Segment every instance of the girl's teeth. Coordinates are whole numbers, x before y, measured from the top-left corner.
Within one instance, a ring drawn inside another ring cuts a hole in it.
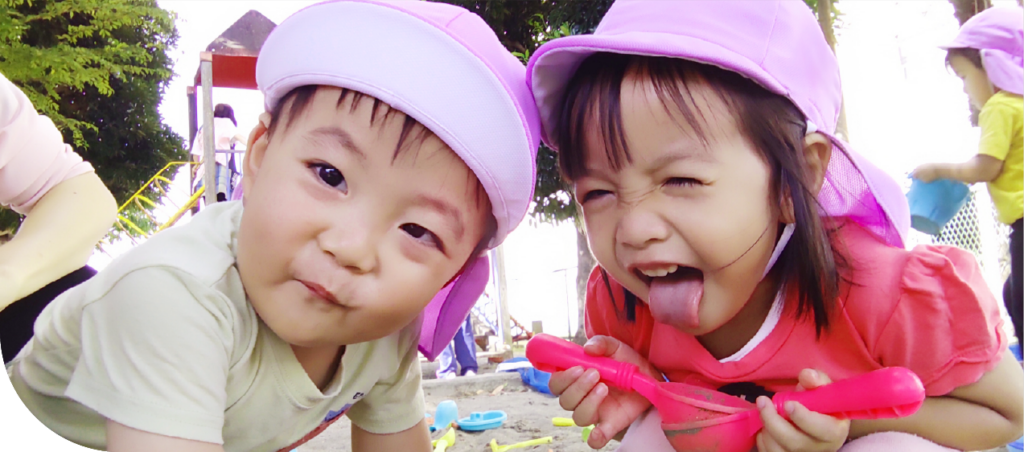
[[[663,277],[675,272],[678,268],[678,265],[672,265],[666,268],[647,270],[643,270],[642,272],[645,276],[652,277]]]

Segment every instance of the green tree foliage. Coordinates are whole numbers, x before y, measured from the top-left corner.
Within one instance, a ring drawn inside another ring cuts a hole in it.
[[[160,100],[173,75],[168,51],[176,44],[177,36],[173,15],[157,7],[156,0],[0,0],[0,71],[23,90],[39,111],[51,118],[80,155],[93,165],[120,205],[168,162],[187,158],[183,140],[163,123],[158,111]],[[2,211],[0,215],[0,231],[13,229],[19,220],[11,211]],[[128,213],[134,217],[145,217],[141,211]],[[160,197],[158,193],[151,193],[151,199]]]

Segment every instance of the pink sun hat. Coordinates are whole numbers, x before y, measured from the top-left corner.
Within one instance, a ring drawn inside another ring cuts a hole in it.
[[[593,34],[562,37],[546,43],[535,52],[527,66],[527,82],[537,102],[542,121],[544,142],[554,149],[557,118],[566,86],[584,59],[597,52],[680,58],[716,66],[745,76],[772,92],[786,97],[800,109],[809,123],[809,129],[827,135],[842,152],[833,152],[819,197],[826,216],[849,217],[892,246],[903,247],[910,222],[909,208],[901,187],[889,176],[834,135],[841,106],[842,96],[838,64],[809,8],[803,2],[778,0],[728,1],[664,1],[618,0],[610,8]]]
[[[291,89],[307,85],[325,85],[351,89],[376,98],[412,117],[445,142],[473,171],[487,193],[497,225],[496,237],[488,246],[494,248],[524,219],[533,195],[536,172],[535,159],[540,139],[540,124],[533,98],[525,84],[525,66],[504,48],[482,18],[460,7],[440,3],[413,1],[334,0],[310,6],[290,16],[273,30],[261,48],[256,67],[256,78],[269,112]],[[456,279],[438,293],[423,312],[419,350],[431,361],[448,345],[486,285],[490,271],[487,256],[479,256]]]
[[[944,49],[961,48],[972,48],[980,51],[983,66],[990,80],[997,88],[1019,95],[1024,94],[1024,9],[1016,6],[999,6],[987,9],[977,14],[964,23],[955,39],[949,43],[940,47]]]

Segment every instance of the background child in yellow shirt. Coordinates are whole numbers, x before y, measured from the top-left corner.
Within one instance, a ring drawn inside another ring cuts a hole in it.
[[[943,178],[957,180],[966,183],[986,182],[1000,221],[1011,225],[1010,243],[1011,273],[1004,286],[1004,302],[1013,322],[1018,343],[1022,345],[1022,310],[1024,306],[1022,291],[1022,217],[1024,213],[1024,119],[1024,61],[1024,11],[1018,7],[994,7],[979,13],[964,24],[956,38],[944,47],[947,51],[946,63],[964,83],[964,89],[973,105],[980,109],[979,123],[981,134],[978,154],[966,162],[955,164],[924,164],[910,175],[925,182]]]

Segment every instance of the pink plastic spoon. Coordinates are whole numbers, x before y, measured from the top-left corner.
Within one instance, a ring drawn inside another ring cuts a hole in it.
[[[641,373],[635,365],[585,354],[582,347],[551,335],[538,334],[527,344],[526,355],[535,368],[549,372],[561,371],[577,366],[598,369],[603,382],[625,390],[636,391],[648,399],[657,408],[663,419],[662,427],[676,451],[729,452],[745,452],[754,447],[755,434],[764,427],[754,403],[724,393],[683,383],[661,382]],[[893,367],[881,369],[804,392],[779,392],[772,399],[777,411],[785,418],[784,402],[792,400],[800,403],[810,410],[839,418],[858,419],[876,419],[902,417],[915,413],[925,398],[924,388],[917,376],[907,369]]]

